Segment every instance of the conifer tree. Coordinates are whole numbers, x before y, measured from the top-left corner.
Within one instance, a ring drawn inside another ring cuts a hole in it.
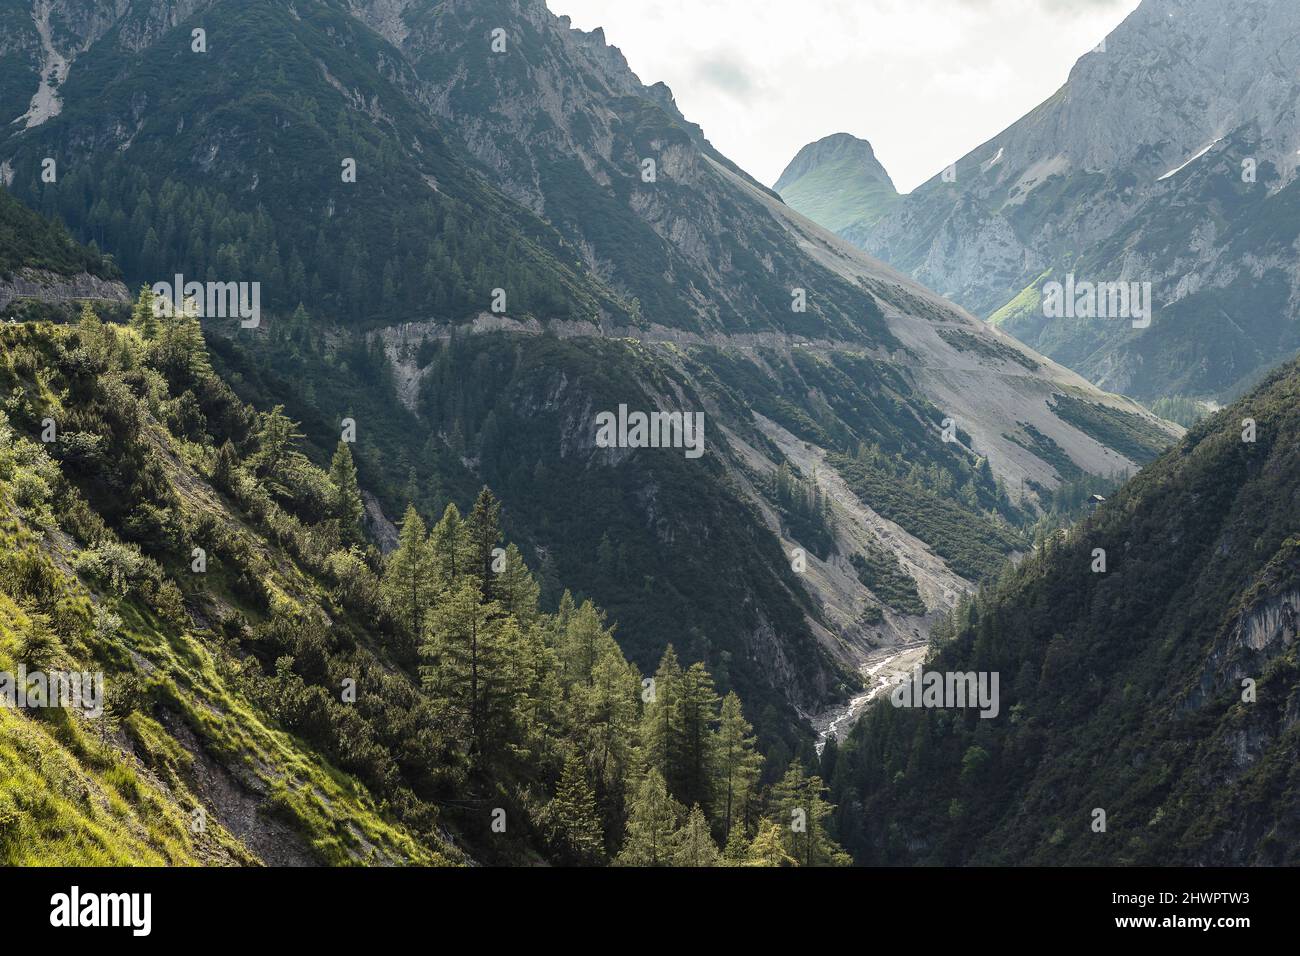
[[[663,778],[655,769],[649,769],[638,786],[631,802],[624,846],[617,859],[619,865],[640,866],[662,866],[671,864],[674,850],[674,836],[686,810],[670,796]]]
[[[583,865],[590,865],[600,862],[604,856],[604,839],[595,794],[589,782],[583,762],[576,752],[570,752],[566,758],[563,771],[548,813],[552,842],[568,862]]]
[[[131,326],[137,330],[146,341],[151,341],[157,337],[158,331],[158,320],[155,310],[155,294],[148,285],[143,285],[132,311]]]
[[[742,833],[749,823],[747,811],[762,768],[762,756],[757,752],[756,741],[752,734],[752,727],[744,718],[741,700],[731,691],[722,702],[719,725],[713,744],[714,790],[716,805],[716,816],[725,833],[731,834],[738,827]]]
[[[499,524],[501,505],[489,488],[483,486],[465,523],[465,528],[470,565],[468,569],[477,577],[483,601],[490,601],[495,598],[496,576],[492,569],[494,550],[500,541],[501,535]]]
[[[528,628],[538,619],[538,604],[540,588],[529,571],[518,548],[512,543],[505,548],[504,567],[497,576],[496,596],[506,613],[516,618],[522,627]]]
[[[846,865],[850,862],[846,853],[831,838],[826,830],[826,823],[835,809],[824,797],[825,788],[820,776],[807,776],[798,762],[793,761],[782,780],[773,788],[772,801],[775,811],[775,821],[781,828],[781,838],[786,851],[800,866],[831,866]]]
[[[796,862],[786,851],[782,825],[778,823],[767,821],[760,823],[757,834],[750,845],[746,856],[745,865],[750,866],[768,867],[795,866]]]
[[[266,479],[278,492],[286,493],[284,486],[289,464],[294,454],[294,444],[303,437],[295,422],[288,418],[282,405],[275,405],[271,412],[260,414],[256,436],[257,449],[250,459],[258,477]]]
[[[657,771],[665,781],[676,778],[679,770],[679,745],[681,734],[680,700],[682,671],[671,643],[665,650],[653,679],[653,695],[646,703],[643,713],[641,737],[647,765]]]
[[[679,706],[680,718],[679,764],[680,774],[673,791],[684,803],[712,807],[710,750],[712,741],[712,731],[718,700],[711,675],[701,662],[695,662],[687,669],[680,682],[681,689]]]
[[[434,581],[430,548],[424,523],[414,506],[408,506],[400,529],[398,546],[387,558],[382,581],[382,589],[386,605],[393,618],[406,629],[417,647],[424,645],[427,615],[434,596]]]
[[[745,835],[743,828],[738,821],[731,829],[724,849],[723,856],[724,865],[733,866],[740,866],[745,864],[749,854],[750,844]]]
[[[589,601],[585,601],[578,609],[568,615],[560,646],[562,669],[567,683],[580,683],[590,686],[593,680],[593,674],[602,644],[610,636],[604,628],[604,614]]]
[[[339,441],[330,466],[329,475],[333,491],[332,512],[340,521],[345,541],[353,542],[363,540],[362,523],[364,509],[356,469],[348,443]]]
[[[213,481],[218,488],[233,494],[238,491],[238,481],[240,464],[238,454],[233,444],[227,439],[218,450],[215,459],[213,471]]]
[[[720,855],[710,833],[708,821],[698,804],[693,806],[684,825],[674,836],[673,865],[684,867],[708,867],[717,866],[720,862]]]
[[[422,651],[427,663],[424,673],[426,686],[446,701],[464,729],[471,756],[489,754],[508,721],[513,697],[511,675],[510,652],[521,640],[517,623],[502,616],[500,606],[494,602],[483,604],[476,579],[467,576],[457,586],[446,593],[431,613],[427,638]]]
[[[440,588],[452,588],[468,570],[468,540],[459,510],[454,503],[449,503],[438,523],[431,529],[429,537],[430,553],[435,578]]]
[[[604,792],[612,795],[607,808],[612,818],[621,811],[621,794],[634,762],[638,717],[639,673],[624,658],[612,636],[605,632],[603,636],[590,686],[581,683],[572,688],[571,704],[574,714],[573,723]]]

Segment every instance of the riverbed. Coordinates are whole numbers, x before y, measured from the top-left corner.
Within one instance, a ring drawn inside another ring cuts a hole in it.
[[[846,736],[867,705],[905,677],[926,655],[929,643],[922,641],[911,644],[885,648],[873,653],[860,667],[866,689],[847,703],[822,713],[813,719],[813,724],[817,734],[816,753],[821,754],[830,735],[835,734],[838,741]]]

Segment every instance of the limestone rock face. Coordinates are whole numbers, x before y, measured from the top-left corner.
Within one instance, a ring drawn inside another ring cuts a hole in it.
[[[66,276],[43,270],[25,269],[6,279],[0,279],[0,310],[19,299],[34,299],[51,302],[69,302],[85,300],[125,303],[131,298],[122,281],[105,279],[85,273],[73,276]]]
[[[955,180],[936,177],[902,199],[880,221],[840,229],[846,238],[1103,386],[1147,399],[1182,394],[1208,398],[1231,397],[1270,366],[1300,350],[1300,330],[1293,318],[1300,291],[1295,243],[1300,236],[1300,190],[1295,184],[1300,145],[1294,110],[1300,91],[1300,5],[1282,0],[1247,0],[1229,5],[1211,0],[1146,0],[1097,49],[1079,59],[1064,87],[1021,120],[955,163]],[[1158,313],[1152,327],[1138,334],[1120,322],[1044,323],[1038,299],[1043,284],[1071,272],[1091,281],[1150,281]]]

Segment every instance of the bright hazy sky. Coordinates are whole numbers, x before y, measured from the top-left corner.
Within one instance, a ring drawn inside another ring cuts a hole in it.
[[[900,191],[907,192],[1006,127],[1061,87],[1076,59],[1093,47],[1138,5],[1138,0],[546,0],[553,13],[569,15],[582,30],[604,27],[607,41],[620,48],[644,83],[667,82],[684,116],[701,126],[716,148],[770,186],[802,145],[834,132],[849,132],[869,140]]]

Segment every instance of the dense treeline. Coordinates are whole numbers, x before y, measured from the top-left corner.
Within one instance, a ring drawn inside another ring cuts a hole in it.
[[[925,466],[886,454],[877,446],[863,444],[854,456],[836,455],[830,459],[851,489],[873,508],[932,546],[954,571],[971,580],[981,580],[997,568],[1010,554],[1026,546],[1023,532],[1004,517],[1005,510],[1024,520],[1024,516],[1012,509],[1004,488],[993,478],[986,459],[980,459],[960,486],[950,472],[934,464]]]
[[[179,271],[187,280],[260,282],[265,306],[289,311],[300,301],[310,301],[324,314],[372,319],[398,311],[420,311],[448,317],[467,316],[488,308],[495,288],[508,289],[511,314],[585,317],[596,305],[543,247],[446,196],[430,193],[424,200],[403,205],[400,218],[373,223],[374,235],[385,234],[387,241],[367,243],[366,234],[331,220],[315,223],[290,217],[277,220],[264,204],[250,206],[213,187],[188,185],[172,179],[156,180],[138,166],[116,159],[67,171],[57,190],[23,183],[17,193],[46,215],[64,217],[91,247],[117,250],[117,265],[130,278],[148,283],[168,281]],[[71,252],[51,244],[47,259],[66,272]],[[378,260],[363,250],[383,247],[389,258]],[[91,254],[90,271],[103,270]]]
[[[0,185],[0,279],[7,279],[19,268],[46,270],[64,275],[87,273],[108,278],[116,276],[116,268],[110,259],[99,254],[97,248],[78,245],[59,224],[45,219],[12,197],[4,187]]]
[[[834,548],[834,520],[815,473],[807,477],[797,476],[784,460],[771,477],[769,492],[779,510],[790,537],[803,543],[824,561]]]
[[[1300,474],[1300,369],[1292,363],[1228,410],[1195,425],[1184,441],[1129,481],[1089,518],[1049,539],[1017,568],[1007,567],[933,632],[928,671],[1000,674],[999,716],[983,720],[974,710],[895,708],[885,701],[869,710],[846,739],[824,751],[822,769],[837,809],[838,834],[858,862],[873,864],[1275,864],[1296,862],[1299,746],[1294,715],[1300,683],[1295,596],[1300,585],[1300,537],[1295,533]]]
[[[785,695],[812,697],[807,710],[827,706],[824,657],[804,618],[815,613],[777,540],[729,486],[724,465],[712,454],[694,462],[675,452],[642,454],[612,467],[593,467],[574,424],[592,408],[655,407],[652,388],[681,388],[687,406],[700,406],[692,384],[638,345],[617,341],[483,335],[418,338],[387,347],[397,365],[422,369],[420,385],[405,407],[398,397],[397,372],[378,334],[369,340],[333,337],[300,310],[268,322],[265,335],[251,344],[214,339],[211,343],[220,372],[246,399],[262,406],[284,401],[320,461],[332,450],[341,414],[357,419],[367,438],[352,447],[363,484],[396,517],[413,501],[423,515],[437,518],[450,502],[469,504],[484,483],[509,504],[502,514],[503,530],[533,568],[545,609],[553,611],[567,586],[579,604],[590,598],[619,622],[619,644],[641,672],[651,673],[670,642],[684,659],[705,662],[723,695],[734,690],[743,698],[763,747],[782,766],[794,757],[813,760],[811,735]],[[783,635],[790,667],[776,688],[771,671],[750,651],[749,635],[769,625]],[[850,693],[857,685],[851,672],[835,672],[831,693]],[[648,495],[656,503],[654,524],[643,521]]]
[[[26,514],[63,530],[80,544],[74,564],[83,579],[117,599],[119,617],[134,621],[136,600],[161,617],[167,633],[212,627],[209,639],[220,649],[219,669],[234,688],[342,770],[355,775],[401,825],[433,845],[449,827],[480,860],[505,862],[544,858],[566,863],[818,865],[845,861],[828,830],[829,807],[820,780],[794,761],[767,774],[751,726],[735,693],[720,694],[703,664],[682,666],[671,647],[649,680],[626,662],[600,609],[564,594],[553,614],[539,610],[539,585],[516,547],[501,540],[501,503],[485,487],[465,516],[452,503],[430,528],[413,506],[403,518],[398,546],[385,558],[365,540],[359,485],[349,443],[340,441],[327,469],[302,454],[299,427],[278,407],[259,414],[241,403],[214,372],[194,315],[158,316],[146,289],[136,304],[130,329],[100,323],[88,309],[74,328],[14,326],[5,339],[5,412],[17,433],[37,433],[51,415],[59,424],[48,481],[19,494]],[[150,720],[180,706],[177,690],[143,680],[134,709]],[[167,442],[230,503],[219,507],[168,463]],[[276,792],[287,818],[304,825],[293,792]],[[197,548],[205,557],[204,574],[186,573]],[[56,487],[65,484],[78,505],[57,504]],[[50,641],[75,640],[52,625]],[[54,406],[50,384],[64,395]]]

